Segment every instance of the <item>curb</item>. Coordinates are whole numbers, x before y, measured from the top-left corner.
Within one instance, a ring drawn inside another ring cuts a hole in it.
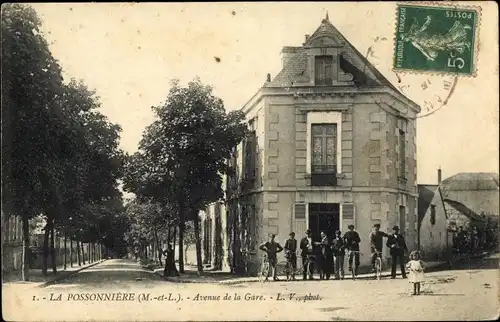
[[[39,288],[43,288],[56,283],[57,282],[68,278],[84,270],[97,265],[107,260],[103,259],[101,260],[93,263],[84,267],[82,267],[74,271],[68,273],[68,274],[56,276],[56,277],[50,280],[45,282],[38,286],[37,287]]]

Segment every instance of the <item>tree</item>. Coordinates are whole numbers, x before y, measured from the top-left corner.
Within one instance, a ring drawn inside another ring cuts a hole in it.
[[[222,100],[214,96],[211,87],[202,84],[199,79],[196,79],[183,88],[174,80],[165,103],[152,108],[159,118],[147,128],[140,143],[140,152],[132,157],[129,175],[140,179],[129,185],[144,194],[157,198],[167,198],[177,205],[179,221],[179,270],[183,273],[183,245],[184,225],[185,221],[193,221],[196,242],[198,271],[202,272],[201,253],[201,245],[198,213],[210,203],[223,198],[222,176],[232,171],[226,161],[232,156],[233,148],[239,144],[247,134],[244,115],[241,111],[226,112]]]
[[[2,7],[2,122],[2,206],[6,216],[18,215],[22,217],[23,235],[23,260],[22,279],[28,281],[29,227],[29,219],[39,214],[46,196],[46,192],[50,193],[53,181],[50,177],[51,169],[55,159],[52,148],[60,119],[59,107],[56,103],[56,98],[60,93],[62,80],[60,67],[50,52],[48,45],[40,31],[41,23],[35,11],[29,6],[18,4],[7,4]]]

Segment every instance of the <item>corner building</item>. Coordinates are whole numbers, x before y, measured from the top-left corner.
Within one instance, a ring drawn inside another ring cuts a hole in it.
[[[258,250],[257,255],[247,257],[248,270],[256,272],[261,255],[257,245],[267,239],[269,233],[277,234],[276,240],[283,244],[292,230],[299,241],[307,228],[312,230],[314,239],[318,240],[321,229],[332,237],[336,230],[347,231],[347,225],[354,224],[361,237],[361,265],[368,265],[370,256],[368,236],[374,223],[380,223],[382,231],[390,233],[393,225],[399,225],[411,249],[417,244],[416,117],[421,108],[403,95],[358,51],[344,37],[330,22],[327,16],[311,36],[306,35],[304,45],[295,47],[282,47],[282,71],[272,79],[268,76],[267,81],[243,107],[252,134],[236,148],[236,157],[230,161],[237,170],[235,175],[227,179],[227,191],[224,224],[225,256],[229,265],[234,267],[244,262],[244,250]],[[384,258],[389,256],[384,248]]]

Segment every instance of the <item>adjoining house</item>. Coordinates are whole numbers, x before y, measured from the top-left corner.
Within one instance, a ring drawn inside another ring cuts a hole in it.
[[[429,192],[429,186],[432,190],[432,185],[419,185],[419,232],[420,248],[427,259],[438,259],[450,254],[453,243],[453,238],[460,226],[466,231],[472,226],[477,228],[481,234],[490,221],[498,222],[499,214],[499,195],[498,174],[492,173],[459,173],[440,182],[440,171],[437,179],[439,183],[431,198]]]
[[[235,266],[247,261],[250,271],[256,269],[261,255],[258,246],[270,233],[277,234],[276,240],[283,244],[292,230],[298,238],[303,237],[306,229],[310,229],[317,240],[321,230],[332,236],[336,230],[346,231],[349,224],[354,224],[361,237],[362,265],[368,265],[370,255],[368,237],[373,225],[378,222],[384,231],[390,232],[393,225],[399,225],[411,249],[417,242],[416,127],[416,117],[420,107],[400,93],[332,24],[327,16],[311,36],[307,35],[302,46],[283,47],[282,54],[283,69],[272,79],[269,74],[266,82],[242,108],[247,117],[251,135],[235,149],[236,155],[230,162],[237,170],[235,175],[227,179],[227,191],[225,207],[221,211],[222,251],[228,265]],[[210,217],[217,212],[210,210],[202,217]],[[243,254],[255,251],[259,254],[250,257]],[[209,224],[205,236],[219,236],[219,233],[208,234]]]
[[[21,269],[22,264],[23,244],[22,220],[20,216],[5,216],[2,209],[2,272],[8,272]]]

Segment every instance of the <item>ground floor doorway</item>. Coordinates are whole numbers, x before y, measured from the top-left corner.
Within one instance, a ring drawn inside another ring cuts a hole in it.
[[[340,203],[309,203],[308,215],[308,227],[312,233],[312,237],[314,241],[321,241],[320,232],[324,231],[331,240],[334,237],[335,231],[340,229]]]

